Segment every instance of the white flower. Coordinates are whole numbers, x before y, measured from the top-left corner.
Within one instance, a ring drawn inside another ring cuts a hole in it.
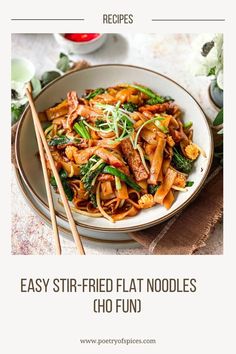
[[[23,105],[27,102],[27,98],[25,94],[25,87],[26,87],[25,83],[18,82],[14,81],[11,81],[11,89],[17,92],[17,99],[12,99],[11,102],[20,106],[21,105]]]
[[[223,90],[223,70],[220,70],[217,75],[217,84],[219,88]]]
[[[208,76],[212,70],[214,72],[210,75],[214,75],[217,79],[217,84],[219,80],[219,87],[223,87],[223,34],[200,34],[195,40],[192,45],[193,49],[193,53],[190,59],[191,60],[190,69],[193,74],[197,76]]]

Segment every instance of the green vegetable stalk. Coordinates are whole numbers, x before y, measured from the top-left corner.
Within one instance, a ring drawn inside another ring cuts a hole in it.
[[[155,194],[160,185],[156,184],[158,185],[148,185],[148,193],[152,194],[153,196]]]
[[[92,91],[86,96],[84,97],[88,100],[89,100],[95,97],[100,94],[103,94],[105,91],[106,90],[102,88],[98,88]]]
[[[80,177],[81,177],[84,184],[84,187],[89,194],[89,196],[92,202],[95,207],[97,206],[96,202],[95,191],[94,182],[98,176],[103,170],[106,164],[103,160],[98,157],[94,155],[89,160],[86,164],[81,165],[80,170]],[[94,169],[92,167],[97,167]],[[101,162],[99,165],[99,161]]]
[[[193,123],[192,121],[189,121],[185,123],[184,122],[183,127],[184,129],[188,129],[192,127]]]
[[[68,176],[66,171],[65,170],[61,169],[59,173],[60,178],[62,183],[63,188],[67,197],[69,201],[72,201],[74,196],[73,190],[71,188],[68,182],[67,178]],[[57,189],[57,184],[54,176],[52,176],[50,180],[50,183],[54,189]]]
[[[73,128],[82,138],[87,139],[91,139],[89,132],[83,121],[79,121],[74,124]]]
[[[186,183],[186,187],[192,187],[194,185],[194,181],[187,181]]]
[[[184,173],[189,174],[191,171],[193,166],[193,162],[185,157],[174,147],[173,150],[173,156],[172,161],[176,169]]]
[[[117,169],[111,166],[107,166],[103,169],[103,173],[105,173],[113,175],[117,177],[121,180],[123,181],[132,188],[139,192],[141,191],[141,187],[128,176],[124,174],[124,173]]]
[[[123,107],[126,111],[131,112],[138,111],[138,105],[135,104],[131,102],[126,102],[128,103],[124,103],[122,106],[122,109]]]
[[[60,135],[62,136],[56,136],[51,139],[48,143],[49,146],[55,146],[62,145],[70,143],[75,143],[79,144],[80,143],[80,139],[74,138],[70,138],[64,135]]]

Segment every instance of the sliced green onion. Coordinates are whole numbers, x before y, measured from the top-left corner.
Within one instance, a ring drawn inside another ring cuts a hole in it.
[[[129,116],[128,112],[121,108],[120,107],[121,103],[119,100],[115,106],[104,104],[98,103],[96,106],[103,109],[104,114],[104,118],[106,118],[106,122],[101,124],[104,124],[104,126],[109,126],[111,132],[112,131],[115,133],[116,137],[115,141],[120,141],[122,140],[131,134],[134,130],[133,124],[135,123],[133,119]],[[103,130],[107,132],[110,130],[105,130]]]
[[[87,139],[91,139],[89,132],[84,124],[84,122],[82,121],[78,122],[76,122],[73,127],[73,128],[82,138]]]
[[[53,129],[53,125],[50,125],[50,126],[46,128],[44,132],[45,136],[47,136],[49,132]]]
[[[164,118],[160,117],[156,117],[154,118],[153,118],[143,123],[138,130],[136,134],[135,139],[133,145],[136,150],[137,147],[137,143],[139,135],[144,126],[152,122],[157,121],[164,120]]]
[[[121,182],[119,178],[120,177],[115,176],[115,182],[116,190],[120,190],[121,188]]]
[[[142,147],[138,144],[137,145],[137,149],[139,152],[141,160],[145,169],[148,174],[150,173],[150,172],[147,166],[144,155]]]
[[[100,94],[103,94],[105,91],[105,89],[101,88],[96,88],[98,89],[93,90],[86,96],[84,97],[88,100],[89,100]]]
[[[185,123],[184,122],[183,127],[184,129],[188,129],[192,127],[193,123],[192,121],[189,121]]]
[[[147,95],[147,96],[152,98],[156,100],[157,103],[164,103],[165,101],[165,99],[161,96],[158,95],[149,88],[137,85],[130,85],[130,87],[132,87]]]
[[[157,121],[156,119],[155,124],[158,128],[160,130],[164,133],[165,133],[165,134],[169,132],[168,128],[162,125],[160,121],[158,119]]]
[[[141,191],[141,188],[133,179],[126,175],[122,172],[116,168],[115,168],[111,166],[105,166],[105,168],[103,170],[104,173],[110,174],[118,177],[128,185],[132,188],[139,192]]]
[[[104,161],[105,160],[101,159],[95,163],[90,169],[90,171],[92,171],[96,169],[97,169],[98,166],[102,163],[104,163]]]
[[[88,123],[86,122],[88,121],[83,120],[83,123],[89,128],[94,131],[99,132],[112,132],[112,129],[100,129],[93,126]],[[108,124],[106,123],[105,123],[106,125]]]

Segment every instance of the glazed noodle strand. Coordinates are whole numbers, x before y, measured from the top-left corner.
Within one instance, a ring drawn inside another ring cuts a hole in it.
[[[137,215],[143,209],[158,207],[171,208],[178,194],[189,190],[195,181],[188,180],[190,174],[199,155],[206,156],[205,152],[194,142],[194,128],[191,121],[183,122],[181,109],[172,98],[161,96],[150,88],[136,84],[129,83],[110,87],[85,90],[84,94],[79,97],[75,91],[69,91],[65,100],[41,113],[44,117],[44,121],[48,120],[50,125],[45,128],[45,135],[62,182],[63,187],[69,201],[74,204],[73,211],[82,215],[92,217],[103,217],[112,222]],[[57,191],[57,185],[49,164],[47,162],[47,167],[52,187]]]

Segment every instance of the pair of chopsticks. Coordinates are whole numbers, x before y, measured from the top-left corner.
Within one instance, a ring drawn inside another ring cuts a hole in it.
[[[29,82],[26,89],[26,94],[28,99],[32,114],[36,136],[42,167],[46,190],[50,213],[52,225],[56,252],[59,256],[61,253],[61,247],[59,234],[57,225],[55,212],[49,179],[46,164],[44,152],[44,149],[47,155],[49,163],[56,181],[57,185],[64,207],[66,214],[71,230],[76,246],[77,250],[80,255],[84,255],[85,253],[81,239],[79,234],[74,220],[72,214],[68,201],[57,170],[52,156],[41,125],[35,106],[32,95],[32,88]]]

